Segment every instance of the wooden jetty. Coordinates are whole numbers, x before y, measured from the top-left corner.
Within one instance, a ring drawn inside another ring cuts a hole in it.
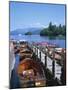
[[[61,50],[54,45],[52,46],[51,44],[50,46],[46,45],[43,46],[35,43],[29,44],[31,43],[21,41],[19,42],[13,42],[14,48],[15,55],[16,54],[18,54],[20,58],[19,59],[19,64],[17,68],[16,67],[16,71],[18,75],[20,83],[20,87],[30,87],[45,86],[50,86],[65,85],[66,83],[66,61],[65,54],[66,56],[66,51],[65,49],[61,49]]]
[[[64,80],[63,82],[65,82],[65,85],[66,83],[65,80],[66,81],[66,54],[66,50],[63,48],[57,48],[56,46],[52,46],[44,45],[44,46],[33,43],[32,42],[32,46],[31,44],[30,46],[36,55],[40,60],[43,64],[45,68],[45,70],[49,70],[49,71],[53,77],[54,79],[58,80],[59,84],[60,82],[62,86],[62,84],[61,80],[62,82],[61,78],[62,77],[65,78],[65,79],[63,79]],[[64,77],[62,75],[63,72],[64,70]],[[51,62],[50,63],[50,64],[47,63]],[[62,72],[62,68],[63,70]]]

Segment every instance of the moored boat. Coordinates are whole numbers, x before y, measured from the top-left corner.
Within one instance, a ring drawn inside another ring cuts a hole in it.
[[[44,73],[43,73],[41,65],[36,61],[33,60],[29,58],[26,58],[22,61],[21,61],[18,67],[17,71],[20,79],[21,87],[25,87],[26,85],[26,87],[35,86],[46,86],[46,80],[44,76]],[[33,84],[28,84],[31,82]],[[24,82],[25,82],[25,83],[24,84]]]

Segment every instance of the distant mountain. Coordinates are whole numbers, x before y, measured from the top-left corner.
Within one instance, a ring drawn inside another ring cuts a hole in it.
[[[11,33],[9,34],[14,35],[23,34],[27,32],[29,30],[25,29],[17,29],[9,32]]]
[[[11,36],[12,35],[16,35],[20,34],[24,35],[25,33],[30,32],[33,34],[31,35],[36,35],[40,34],[40,31],[44,28],[25,28],[23,29],[17,29],[13,31],[10,31]]]

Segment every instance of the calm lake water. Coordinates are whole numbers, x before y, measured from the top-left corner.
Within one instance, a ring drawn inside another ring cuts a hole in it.
[[[22,36],[16,35],[12,35],[11,34],[10,39],[21,40],[27,40],[29,42],[48,42],[53,44],[57,44],[59,47],[64,48],[66,47],[66,43],[65,39],[61,38],[62,39],[56,38],[52,38],[50,39],[49,37],[45,37],[44,35],[44,37],[39,35],[20,35]]]

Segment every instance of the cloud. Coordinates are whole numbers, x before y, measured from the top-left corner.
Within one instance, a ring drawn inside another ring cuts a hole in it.
[[[32,27],[44,27],[46,26],[40,23],[41,22],[37,22],[30,25]]]

